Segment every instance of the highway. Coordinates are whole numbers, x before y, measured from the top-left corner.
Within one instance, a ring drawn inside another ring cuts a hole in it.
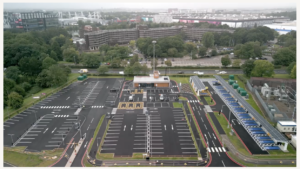
[[[217,74],[215,70],[209,70],[198,68],[200,69],[188,70],[172,70],[168,71],[168,74],[178,74],[179,71],[183,71],[185,75],[186,74],[194,74],[195,70],[196,71],[204,72],[204,76],[206,74]],[[241,70],[221,70],[227,72],[227,74],[243,74],[243,71]],[[108,71],[107,74],[119,74],[120,71],[125,71],[121,69],[119,70],[112,70],[112,69]],[[275,74],[288,74],[286,70],[281,70],[277,69],[279,70],[274,70]],[[89,69],[89,73],[94,74],[98,74],[97,69]],[[81,69],[72,69],[72,73],[79,73],[77,72]],[[160,73],[163,74],[165,73],[165,70],[160,70]],[[148,72],[151,73],[151,71]]]

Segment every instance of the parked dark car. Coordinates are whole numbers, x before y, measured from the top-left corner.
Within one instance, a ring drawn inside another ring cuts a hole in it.
[[[183,71],[179,71],[178,74],[184,74],[184,72]]]
[[[220,85],[222,85],[218,82],[214,82],[213,85],[217,86]]]
[[[269,60],[267,58],[263,57],[262,56],[261,60]]]

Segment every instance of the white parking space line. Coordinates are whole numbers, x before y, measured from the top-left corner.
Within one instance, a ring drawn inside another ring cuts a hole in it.
[[[24,143],[29,144],[33,142],[19,142],[16,144]]]
[[[34,138],[21,138],[21,140],[24,139],[29,139],[27,140],[32,139],[36,139]]]
[[[15,123],[9,122],[5,122],[3,123],[13,124]]]

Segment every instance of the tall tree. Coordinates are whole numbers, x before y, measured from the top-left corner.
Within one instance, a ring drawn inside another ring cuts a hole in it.
[[[8,97],[9,106],[13,108],[14,109],[20,108],[22,105],[24,100],[22,96],[15,92],[13,92],[9,94]]]
[[[295,64],[291,72],[290,76],[292,79],[296,79],[296,66]]]
[[[273,57],[274,59],[274,64],[276,65],[280,65],[287,66],[291,63],[296,61],[296,53],[288,48],[282,48],[277,52],[275,53]]]
[[[5,72],[5,77],[13,80],[16,81],[18,80],[19,76],[21,73],[21,71],[20,71],[18,66],[11,66],[7,68]]]
[[[231,60],[227,54],[226,56],[222,57],[221,60],[222,65],[226,67],[231,64]]]
[[[251,73],[251,76],[256,77],[271,77],[274,73],[274,68],[273,64],[268,61],[262,60],[258,60],[254,61],[254,66],[255,64],[254,68]]]
[[[51,45],[51,48],[55,53],[58,59],[58,60],[62,61],[63,59],[62,55],[62,51],[59,45],[55,40]]]
[[[74,57],[76,62],[77,59],[78,61],[79,52],[75,50],[77,49],[74,48],[68,48],[64,50],[63,53],[63,57],[65,61],[70,62],[74,62]]]
[[[42,63],[37,58],[33,57],[25,57],[27,58],[22,58],[19,62],[19,67],[22,72],[28,75],[36,76],[37,75],[41,72]]]
[[[235,59],[232,64],[233,67],[240,67],[241,61],[240,59]]]
[[[172,64],[171,60],[167,60],[166,62],[165,60],[165,65],[167,65],[169,67],[173,66],[172,65]]]
[[[253,70],[255,65],[254,64],[254,60],[246,60],[242,66],[241,66],[243,70],[243,73],[248,77],[252,76],[251,75],[252,70]]]
[[[196,44],[195,44],[192,42],[188,42],[184,44],[184,46],[187,52],[189,52],[189,53],[196,49],[197,49]]]
[[[47,69],[51,66],[57,63],[56,62],[56,61],[50,57],[49,56],[45,58],[42,63],[42,67],[43,69]]]
[[[291,62],[287,68],[287,72],[290,74],[292,70],[296,64],[296,62],[292,62],[292,64]]]
[[[199,52],[198,54],[203,57],[206,55],[207,49],[206,47],[200,47]]]
[[[49,69],[48,76],[49,76],[51,80],[50,82],[52,87],[55,86],[59,86],[67,82],[68,78],[68,77],[64,69],[58,65],[53,65],[49,67]]]
[[[213,33],[209,32],[208,32],[204,33],[204,35],[202,36],[202,40],[203,44],[206,48],[210,48],[214,46],[214,37]]]
[[[108,66],[102,65],[98,68],[98,72],[101,74],[106,74],[104,73],[108,72],[109,68],[108,70]]]

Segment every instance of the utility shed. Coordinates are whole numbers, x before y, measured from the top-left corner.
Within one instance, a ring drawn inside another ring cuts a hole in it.
[[[293,121],[278,121],[277,124],[276,128],[281,132],[283,133],[287,133],[288,131],[288,133],[292,132],[296,133],[296,126],[297,126],[295,122]]]
[[[199,93],[204,93],[206,91],[206,87],[205,86],[199,78],[198,76],[191,76],[190,79],[191,86],[192,86],[194,90],[197,94],[197,96],[198,96],[202,95]]]

